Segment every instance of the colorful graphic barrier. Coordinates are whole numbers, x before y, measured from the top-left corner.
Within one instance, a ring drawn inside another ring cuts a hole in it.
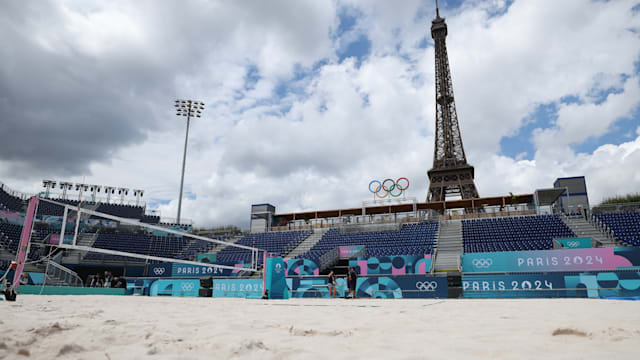
[[[308,259],[284,259],[285,264],[287,269],[286,274],[287,276],[306,275],[319,275],[319,268],[317,264],[313,261]]]
[[[349,261],[349,266],[355,268],[357,273],[363,275],[391,274],[393,275],[416,274],[425,274],[430,272],[432,264],[432,255],[427,254],[425,255],[403,255],[383,257],[374,257],[353,259]]]
[[[340,246],[339,249],[339,257],[344,258],[348,258],[353,256],[363,250],[364,246]]]
[[[462,254],[462,267],[464,273],[518,272],[555,271],[584,271],[601,270],[640,269],[640,248],[605,248],[571,249],[528,251],[497,252],[479,253],[468,253]]]
[[[200,279],[138,279],[136,280],[127,280],[127,284],[125,294],[128,295],[165,296],[197,297],[200,286]]]
[[[214,279],[213,284],[213,297],[237,297],[253,299],[260,299],[264,293],[263,280],[261,279]]]
[[[239,276],[241,271],[242,270],[235,270],[225,269],[203,265],[197,265],[178,263],[162,263],[158,264],[149,264],[148,277],[169,278],[173,277],[180,278],[187,278],[192,277],[197,278],[211,276]],[[247,264],[239,263],[235,267],[244,267],[248,266]]]
[[[358,277],[356,287],[356,297],[362,297],[385,298],[446,298],[448,294],[447,281],[446,277],[435,277],[423,275],[405,275],[395,276],[384,276]],[[287,278],[287,285],[291,292],[291,297],[319,297],[328,298],[329,296],[326,277],[318,277],[316,278]],[[346,282],[344,278],[339,278],[336,280],[337,296],[343,298],[346,294]]]
[[[586,237],[588,238],[572,238],[554,239],[557,241],[565,248],[567,249],[584,248],[592,248],[591,243],[591,238]]]
[[[526,298],[549,297],[587,297],[591,298],[606,297],[629,297],[640,296],[640,272],[632,271],[620,271],[616,272],[563,273],[496,275],[466,275],[462,277],[463,298]]]

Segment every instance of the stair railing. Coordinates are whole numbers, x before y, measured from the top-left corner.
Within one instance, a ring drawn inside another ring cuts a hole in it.
[[[51,278],[55,278],[59,279],[69,286],[79,287],[83,287],[84,283],[77,273],[53,261],[49,261],[49,266],[46,270],[45,276]]]

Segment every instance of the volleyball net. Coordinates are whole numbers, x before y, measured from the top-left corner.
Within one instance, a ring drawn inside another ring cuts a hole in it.
[[[83,262],[110,262],[181,263],[234,271],[263,272],[259,267],[265,250],[230,242],[228,238],[210,238],[182,231],[170,225],[142,223],[139,219],[122,217],[97,211],[94,203],[71,205],[45,198],[38,198],[39,203],[63,207],[63,214],[59,232],[50,235],[44,240],[47,244],[65,250]],[[197,253],[214,252],[227,247],[232,247],[245,255],[243,262],[238,264],[220,264],[213,262],[197,262]]]

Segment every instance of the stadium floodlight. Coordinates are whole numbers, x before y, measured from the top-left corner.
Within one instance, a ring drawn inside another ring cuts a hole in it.
[[[107,196],[106,199],[107,203],[110,203],[111,194],[112,196],[115,192],[116,188],[111,186],[104,186],[104,190]]]
[[[59,186],[61,190],[62,188],[62,197],[65,201],[67,198],[67,192],[68,190],[72,190],[73,186],[73,183],[69,182],[59,182]]]
[[[56,184],[56,181],[50,180],[43,180],[43,186],[45,189],[45,197],[47,197],[48,198],[50,194],[50,190],[55,188]]]
[[[140,199],[143,195],[145,190],[135,189],[133,191],[133,194],[136,198],[136,206],[139,206],[140,202]]]
[[[124,199],[127,194],[128,196],[129,189],[127,188],[121,187],[117,189],[118,193],[121,197],[121,204],[124,204]]]
[[[190,121],[190,117],[201,117],[202,112],[204,109],[204,103],[199,101],[187,100],[175,100],[176,114],[178,116],[183,116],[187,117],[187,125],[185,139],[181,177],[179,199],[177,215],[176,223],[180,224],[182,199],[185,168],[188,137]]]
[[[88,191],[90,185],[81,183],[76,183],[75,188],[76,191],[78,191],[78,198],[79,202],[82,202],[82,196],[84,191]]]
[[[102,186],[100,185],[89,185],[89,190],[91,191],[92,195],[92,202],[96,203],[96,193],[99,193],[102,188]]]

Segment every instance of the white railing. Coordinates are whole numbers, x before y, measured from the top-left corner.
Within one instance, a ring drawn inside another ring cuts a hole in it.
[[[83,282],[76,272],[73,271],[53,261],[49,261],[48,264],[45,275],[47,277],[53,277],[59,279],[69,286],[83,287]]]
[[[1,182],[0,183],[0,188],[10,195],[16,197],[17,197],[23,200],[29,199],[32,195],[18,191],[12,189],[5,184]]]

